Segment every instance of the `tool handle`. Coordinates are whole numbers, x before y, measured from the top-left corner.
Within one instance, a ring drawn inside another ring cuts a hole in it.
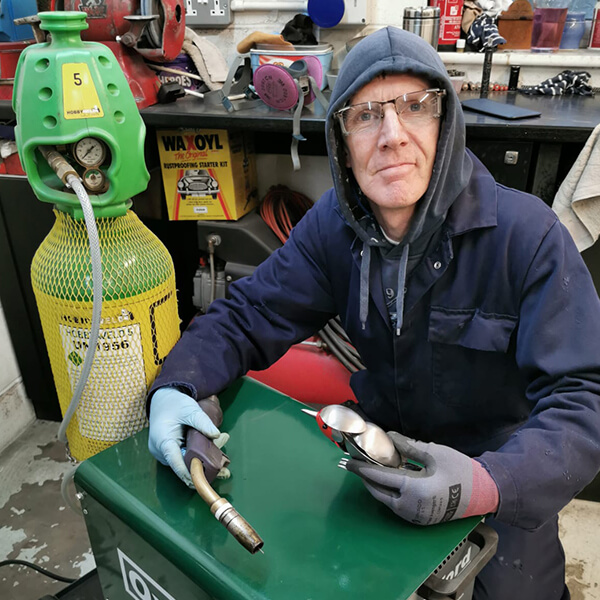
[[[216,395],[212,395],[199,401],[198,404],[209,417],[216,427],[220,427],[222,423],[223,419],[223,414],[218,397]]]

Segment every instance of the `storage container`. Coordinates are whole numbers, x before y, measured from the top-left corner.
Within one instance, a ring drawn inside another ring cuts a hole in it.
[[[253,73],[259,66],[266,64],[274,64],[286,67],[289,67],[294,61],[302,59],[308,56],[314,56],[318,58],[323,69],[320,85],[320,89],[324,89],[327,85],[327,80],[325,75],[330,69],[333,57],[333,46],[329,44],[321,44],[309,46],[295,46],[293,50],[288,50],[281,46],[266,44],[257,44],[256,49],[250,50],[251,64]]]

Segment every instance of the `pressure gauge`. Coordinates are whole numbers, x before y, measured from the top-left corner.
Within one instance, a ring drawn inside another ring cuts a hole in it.
[[[98,168],[87,168],[83,175],[83,182],[85,187],[93,193],[101,193],[107,190],[107,179],[103,171]]]
[[[73,145],[73,154],[76,160],[83,166],[87,168],[92,167],[97,167],[103,163],[107,154],[107,148],[103,141],[96,138],[86,137],[80,140]]]

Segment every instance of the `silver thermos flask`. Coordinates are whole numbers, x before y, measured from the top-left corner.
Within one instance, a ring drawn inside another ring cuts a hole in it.
[[[432,47],[437,50],[438,45],[440,18],[440,7],[408,7],[404,9],[403,28],[408,31],[420,36],[433,46]]]

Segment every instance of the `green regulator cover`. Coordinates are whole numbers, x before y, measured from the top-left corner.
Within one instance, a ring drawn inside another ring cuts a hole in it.
[[[41,201],[53,203],[61,210],[77,218],[84,217],[76,195],[65,190],[64,185],[39,152],[38,146],[68,146],[85,137],[99,138],[106,143],[110,153],[110,164],[104,169],[109,184],[106,192],[89,195],[96,217],[112,217],[124,215],[131,203],[130,198],[147,188],[149,176],[144,159],[145,127],[126,79],[113,53],[104,44],[81,41],[80,31],[87,29],[86,12],[39,12],[41,28],[51,33],[51,41],[31,45],[22,52],[16,69],[13,99],[13,106],[17,119],[15,134],[20,158],[34,192]]]

